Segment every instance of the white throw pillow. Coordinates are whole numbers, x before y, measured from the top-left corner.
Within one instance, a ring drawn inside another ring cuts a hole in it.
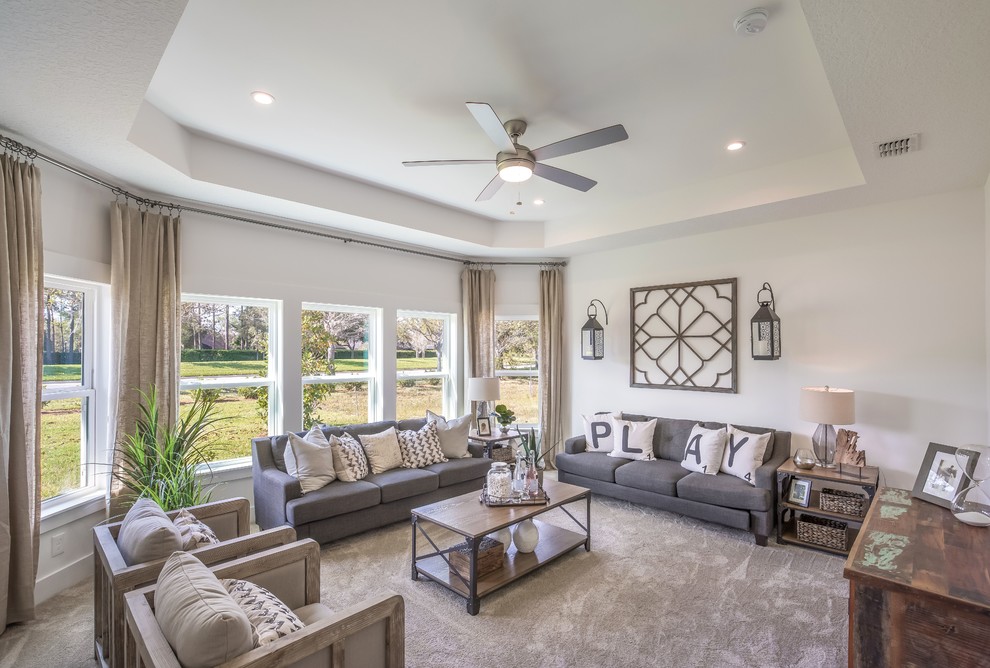
[[[126,564],[132,565],[166,558],[174,552],[183,549],[183,541],[180,531],[154,501],[146,498],[139,498],[128,511],[121,524],[117,539],[117,546]]]
[[[696,423],[690,434],[681,466],[689,470],[709,475],[716,475],[720,467],[726,440],[726,428],[715,430],[707,429]]]
[[[765,452],[773,432],[757,434],[741,430],[731,425],[727,425],[727,441],[722,460],[720,470],[724,472],[740,478],[755,486],[755,470],[762,465]]]
[[[303,438],[293,433],[289,433],[285,452],[286,472],[299,480],[302,494],[317,490],[334,481],[337,476],[334,469],[333,454],[329,443],[319,426],[314,426]]]
[[[335,470],[338,479],[345,482],[353,482],[365,478],[369,472],[369,466],[362,444],[349,434],[345,433],[339,436],[333,436],[330,440]]]
[[[614,447],[614,434],[612,420],[621,418],[621,413],[601,413],[590,416],[582,415],[587,452],[610,453]]]
[[[379,473],[402,467],[402,459],[395,427],[391,427],[385,431],[374,434],[363,434],[358,437],[363,447],[372,473]]]
[[[449,461],[444,455],[440,445],[438,426],[438,422],[429,422],[418,431],[408,430],[398,431],[398,438],[404,468],[421,468],[436,463]]]
[[[438,435],[442,452],[447,459],[467,458],[472,456],[468,450],[468,435],[474,418],[470,414],[448,420],[427,410],[427,422],[436,422]]]
[[[617,418],[611,418],[614,441],[614,448],[607,456],[636,460],[654,460],[653,445],[653,437],[657,422],[657,418],[644,422],[638,422],[622,420]]]

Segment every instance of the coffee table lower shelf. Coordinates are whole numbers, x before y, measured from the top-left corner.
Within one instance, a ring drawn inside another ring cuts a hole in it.
[[[539,530],[539,541],[533,553],[520,553],[513,546],[506,551],[503,567],[479,578],[477,582],[477,597],[482,597],[516,580],[530,572],[578,547],[586,544],[588,536],[537,520],[533,520]],[[468,589],[460,579],[450,573],[447,563],[440,555],[417,560],[416,567],[418,573],[450,589],[461,596],[470,597]],[[463,573],[464,580],[469,580],[469,573]]]

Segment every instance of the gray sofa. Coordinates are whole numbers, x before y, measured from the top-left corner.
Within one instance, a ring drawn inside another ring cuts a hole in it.
[[[492,461],[482,457],[482,447],[469,445],[472,457],[452,460],[419,469],[394,469],[354,482],[335,481],[303,496],[297,480],[285,472],[284,451],[289,437],[285,435],[252,439],[253,481],[256,520],[262,529],[286,525],[295,528],[298,539],[311,538],[323,543],[403,520],[410,521],[410,509],[469,492],[480,490]],[[356,437],[365,434],[378,433],[394,426],[398,430],[417,430],[426,424],[425,418],[324,428],[326,436],[348,433]]]
[[[653,441],[654,456],[658,459],[651,461],[634,461],[586,451],[584,435],[565,441],[565,450],[555,457],[559,480],[589,488],[595,493],[646,505],[752,532],[758,545],[765,546],[774,527],[775,489],[775,471],[790,455],[791,432],[736,425],[740,429],[757,433],[773,432],[762,466],[756,470],[755,486],[728,474],[706,475],[686,470],[680,464],[692,429],[699,421],[678,419],[658,418]],[[622,413],[622,420],[644,421],[654,419],[649,416]],[[724,427],[724,423],[700,422],[703,427],[713,430]]]

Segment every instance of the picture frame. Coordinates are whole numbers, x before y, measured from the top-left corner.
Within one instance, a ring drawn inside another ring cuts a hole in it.
[[[489,419],[478,419],[478,425],[477,432],[478,436],[489,437],[492,435],[491,423]]]
[[[968,461],[960,465],[956,456],[958,448],[934,442],[930,442],[912,492],[912,496],[945,508],[950,508],[953,499],[965,483],[967,471],[971,468]]]
[[[788,494],[787,501],[792,504],[807,508],[810,502],[812,487],[812,481],[795,478],[792,479]]]

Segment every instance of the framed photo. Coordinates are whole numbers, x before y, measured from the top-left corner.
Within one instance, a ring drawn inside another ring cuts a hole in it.
[[[970,468],[968,458],[960,465],[955,454],[958,448],[932,442],[929,446],[912,492],[912,496],[946,508],[950,507],[953,498],[964,484],[966,471]]]
[[[808,507],[810,501],[812,486],[812,481],[794,478],[791,483],[788,495],[788,502],[803,507]]]
[[[486,419],[479,419],[477,432],[479,436],[484,436],[486,437],[491,436],[492,433],[490,420]]]

